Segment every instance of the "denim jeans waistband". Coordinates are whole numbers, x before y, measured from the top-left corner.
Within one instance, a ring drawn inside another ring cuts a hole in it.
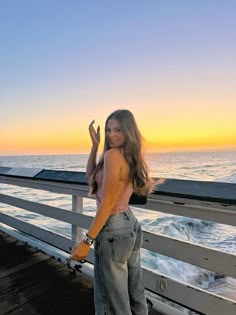
[[[131,218],[134,218],[134,215],[130,208],[125,211],[120,212],[110,215],[108,219],[107,220],[106,224],[110,223],[108,222],[113,222],[122,220],[126,219],[124,220],[131,220]]]
[[[129,207],[126,211],[124,211],[116,213],[110,215],[110,217],[120,217],[118,216],[122,217],[125,216],[125,217],[129,216],[133,216],[133,213]]]

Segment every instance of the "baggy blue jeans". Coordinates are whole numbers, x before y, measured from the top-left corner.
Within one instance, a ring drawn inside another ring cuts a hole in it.
[[[142,244],[142,230],[140,224],[130,209],[127,211],[111,215],[97,237],[95,242],[94,287],[94,298],[96,315],[147,315],[148,312],[144,288],[142,282],[142,272],[140,258],[140,248]]]

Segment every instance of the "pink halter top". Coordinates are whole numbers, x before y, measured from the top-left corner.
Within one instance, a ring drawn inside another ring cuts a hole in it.
[[[132,184],[129,184],[127,188],[124,192],[121,197],[116,203],[112,210],[111,209],[111,214],[113,214],[125,211],[129,208],[129,200],[133,191],[133,189]],[[95,194],[97,206],[98,208],[103,198],[102,190],[103,178],[103,169],[100,169],[96,175],[96,180],[98,187],[98,188]]]

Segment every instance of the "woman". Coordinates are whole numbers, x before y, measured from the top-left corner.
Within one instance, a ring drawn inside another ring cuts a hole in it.
[[[129,110],[117,110],[109,115],[105,124],[105,140],[103,152],[97,165],[96,157],[100,140],[100,127],[94,128],[94,120],[89,126],[89,131],[92,142],[92,148],[87,164],[86,175],[89,179],[90,189],[91,194],[95,194],[97,205],[97,213],[84,239],[73,248],[71,259],[82,260],[87,256],[91,245],[95,240],[94,287],[94,296],[96,315],[144,315],[148,313],[142,279],[140,257],[140,248],[142,244],[142,232],[141,227],[129,207],[129,200],[133,191],[139,194],[146,194],[150,192],[152,185],[142,153],[142,138],[133,115]]]

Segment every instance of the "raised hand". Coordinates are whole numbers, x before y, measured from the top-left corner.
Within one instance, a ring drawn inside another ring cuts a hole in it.
[[[97,130],[95,130],[94,126],[95,120],[94,120],[90,123],[89,128],[90,138],[91,138],[93,146],[98,147],[100,143],[100,126],[97,127]]]

